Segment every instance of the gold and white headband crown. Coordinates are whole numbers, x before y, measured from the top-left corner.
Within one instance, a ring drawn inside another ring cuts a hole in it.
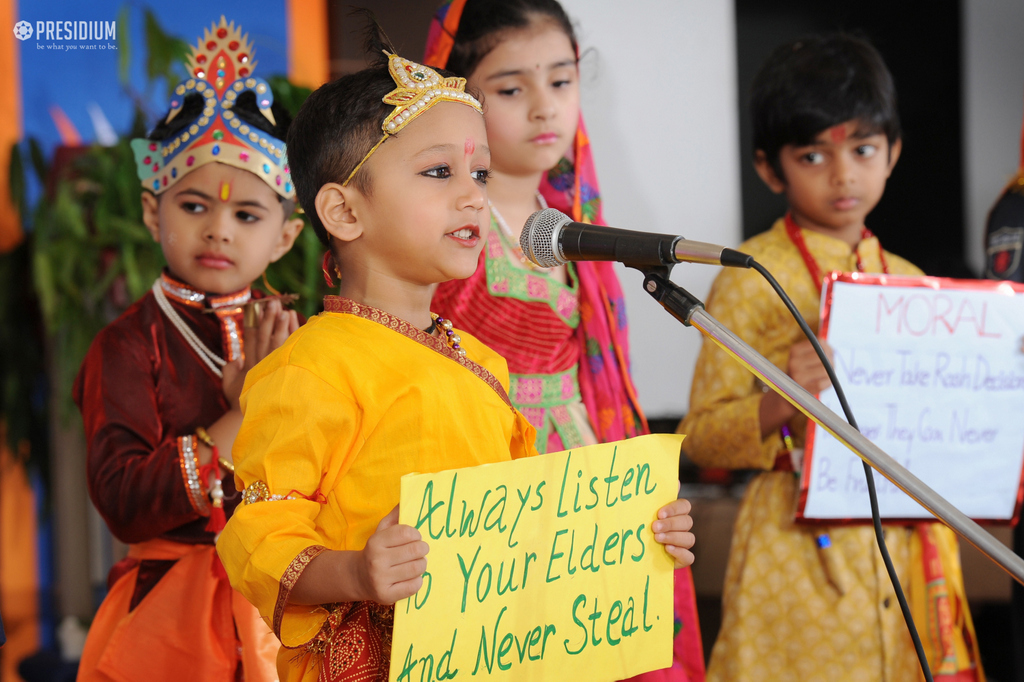
[[[374,145],[353,170],[342,185],[346,187],[362,166],[387,138],[397,133],[413,120],[437,103],[447,101],[466,104],[482,114],[482,107],[477,99],[465,91],[466,79],[459,77],[443,77],[433,69],[400,57],[396,54],[388,54],[389,71],[397,86],[381,100],[386,104],[395,105],[395,109],[382,122],[383,137]]]

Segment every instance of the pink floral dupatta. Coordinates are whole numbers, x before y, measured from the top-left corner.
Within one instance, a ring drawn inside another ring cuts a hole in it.
[[[628,331],[623,294],[612,262],[578,262],[576,266],[580,289],[581,370],[579,377],[581,395],[601,443],[614,441],[650,432],[639,403],[630,375]],[[599,190],[588,137],[581,114],[574,145],[573,160],[565,158],[544,177],[540,189],[549,206],[565,213],[578,222],[604,224]]]
[[[581,345],[580,392],[599,442],[610,442],[648,433],[648,427],[630,377],[628,331],[622,290],[612,263],[581,262],[576,264],[580,294],[580,327],[577,335]],[[589,141],[581,114],[571,158],[563,158],[544,178],[539,189],[549,206],[569,215],[577,222],[603,224],[600,194]],[[426,65],[439,69],[446,66],[466,0],[449,0],[439,8],[430,27],[424,61]]]
[[[648,433],[648,425],[639,404],[630,375],[628,333],[622,290],[612,263],[580,262],[575,264],[579,285],[580,323],[576,334],[582,349],[578,378],[581,396],[599,442],[610,442]],[[603,224],[600,194],[588,136],[581,115],[570,158],[564,158],[543,178],[539,189],[549,206],[569,215],[577,222]],[[633,678],[630,682],[703,682],[705,678],[704,658],[692,574],[688,567],[674,571],[674,614],[673,663],[671,667],[646,673]],[[438,9],[430,28],[424,62],[430,66],[443,69],[447,64],[466,0],[448,0]]]

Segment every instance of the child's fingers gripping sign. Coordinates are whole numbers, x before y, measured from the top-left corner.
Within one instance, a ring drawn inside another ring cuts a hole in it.
[[[809,340],[804,340],[793,345],[790,352],[787,368],[787,374],[803,387],[814,394],[827,389],[831,382],[826,371]],[[827,358],[832,362],[832,350],[826,343],[822,343]]]
[[[427,566],[426,556],[430,548],[416,528],[398,523],[400,507],[396,506],[378,525],[377,530],[369,539],[362,553],[364,586],[370,599],[382,604],[392,604],[417,592],[422,584],[422,578]]]
[[[694,545],[696,536],[691,532],[693,521],[690,515],[691,507],[690,503],[684,499],[677,499],[659,509],[656,521],[651,525],[656,541],[664,545],[665,549],[674,560],[677,568],[691,565],[694,561],[694,557],[690,550]]]

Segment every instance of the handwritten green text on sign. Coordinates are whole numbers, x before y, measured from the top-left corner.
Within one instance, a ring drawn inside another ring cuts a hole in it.
[[[412,474],[402,478],[400,522],[416,527],[430,545],[427,573],[419,593],[397,604],[390,675],[391,682],[420,682],[494,677],[512,680],[616,680],[670,666],[673,630],[672,559],[654,539],[650,526],[659,508],[676,498],[680,436],[654,435],[515,461],[431,474]]]

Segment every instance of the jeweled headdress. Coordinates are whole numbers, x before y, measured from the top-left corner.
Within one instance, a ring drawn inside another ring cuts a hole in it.
[[[437,103],[447,101],[466,104],[482,114],[482,108],[478,100],[465,91],[466,79],[459,77],[443,77],[433,69],[400,57],[396,54],[388,54],[389,71],[397,86],[382,99],[383,103],[395,105],[395,109],[382,122],[383,136],[369,151],[344,181],[343,186],[347,186],[351,180],[366,161],[388,137],[397,133],[413,120]]]
[[[160,194],[189,172],[210,162],[218,162],[248,171],[261,178],[280,196],[294,200],[295,190],[291,180],[284,141],[245,123],[232,110],[240,94],[248,91],[254,93],[259,111],[273,125],[275,120],[271,110],[273,95],[265,80],[251,76],[256,64],[252,46],[246,34],[222,16],[219,23],[206,30],[188,57],[187,66],[190,77],[175,88],[171,103],[171,110],[165,120],[170,123],[181,111],[188,95],[197,94],[205,99],[202,115],[171,138],[159,141],[136,139],[131,142],[137,165],[137,172],[144,188]]]

